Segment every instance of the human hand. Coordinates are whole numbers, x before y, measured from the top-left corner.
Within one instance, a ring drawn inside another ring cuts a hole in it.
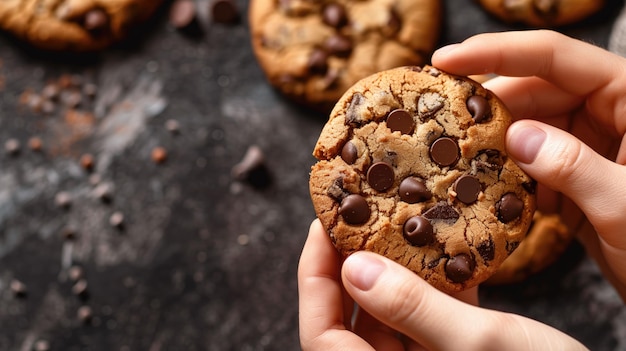
[[[507,151],[523,170],[539,182],[538,207],[546,213],[560,213],[570,230],[574,231],[621,295],[626,300],[626,190],[623,183],[626,179],[626,59],[594,46],[551,31],[532,31],[483,34],[472,37],[462,43],[444,47],[433,54],[432,65],[453,74],[466,75],[494,73],[500,76],[483,84],[502,99],[516,119],[527,118],[533,120],[519,120],[509,128],[506,138]]]
[[[346,350],[511,350],[587,350],[584,346],[556,329],[521,316],[483,309],[471,304],[477,302],[476,289],[469,290],[453,297],[440,292],[409,270],[388,259],[370,252],[358,252],[348,257],[342,265],[341,258],[317,219],[310,226],[309,235],[302,252],[298,273],[300,320],[300,338],[302,349],[306,351],[315,350],[331,351]],[[355,304],[359,306],[355,315]]]

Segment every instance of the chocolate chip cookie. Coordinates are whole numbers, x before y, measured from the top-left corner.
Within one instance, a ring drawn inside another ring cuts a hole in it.
[[[596,12],[603,7],[605,0],[479,0],[480,4],[488,11],[499,18],[507,22],[523,23],[533,26],[541,26],[554,27],[573,23],[582,20]]]
[[[536,211],[529,231],[526,238],[519,246],[503,263],[495,274],[485,282],[494,285],[518,283],[523,281],[533,275],[542,271],[554,263],[566,250],[574,238],[573,234],[562,221],[558,214],[544,214],[539,211]]]
[[[161,0],[2,0],[0,4],[0,28],[10,32],[16,36],[29,42],[35,46],[43,49],[63,51],[89,51],[100,50],[125,37],[132,26],[147,19],[163,1]]]
[[[270,83],[291,99],[327,113],[347,89],[360,79],[379,71],[406,65],[421,65],[427,62],[438,39],[441,24],[440,17],[441,7],[440,0],[251,0],[249,14],[252,42],[255,54]]]
[[[509,112],[496,96],[471,79],[447,74],[430,66],[397,68],[377,73],[358,82],[343,95],[334,108],[317,142],[313,154],[319,161],[312,166],[309,187],[315,211],[339,252],[345,255],[361,250],[373,251],[396,261],[412,270],[437,288],[447,292],[458,292],[476,285],[493,275],[506,257],[514,251],[526,235],[535,210],[535,182],[506,155],[504,136],[511,119]]]

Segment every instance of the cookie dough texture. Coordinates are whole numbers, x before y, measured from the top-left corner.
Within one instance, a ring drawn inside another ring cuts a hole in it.
[[[485,282],[493,285],[510,284],[521,282],[533,275],[542,271],[554,263],[566,250],[574,238],[573,234],[562,221],[558,214],[544,214],[536,210],[531,227],[526,238],[519,246],[503,263],[495,274]]]
[[[488,11],[497,17],[507,22],[516,23],[523,23],[533,26],[542,26],[551,27],[564,25],[574,23],[584,19],[601,9],[606,1],[602,0],[478,0],[481,5]]]
[[[373,251],[404,265],[441,290],[448,292],[458,292],[476,285],[493,275],[506,257],[514,251],[527,233],[535,208],[534,181],[517,167],[505,152],[504,134],[511,121],[510,114],[496,96],[469,78],[453,76],[428,66],[422,68],[414,66],[397,68],[377,73],[358,82],[343,95],[334,108],[317,142],[313,154],[319,161],[312,166],[309,187],[315,211],[339,252],[345,255],[361,250]]]
[[[253,48],[259,63],[270,83],[287,96],[295,101],[328,113],[346,90],[359,80],[376,72],[404,65],[422,65],[428,61],[438,39],[441,25],[441,0],[250,0],[249,18]]]
[[[151,16],[163,0],[0,0],[0,28],[10,32],[17,37],[27,41],[33,45],[42,49],[64,51],[93,51],[102,49],[126,37],[133,26]]]

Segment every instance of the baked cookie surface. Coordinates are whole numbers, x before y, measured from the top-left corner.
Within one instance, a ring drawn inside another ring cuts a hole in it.
[[[427,62],[438,40],[441,23],[441,5],[439,0],[250,0],[249,18],[253,48],[258,61],[270,83],[289,98],[328,113],[346,90],[360,79],[379,71],[406,65],[421,65]]]
[[[523,23],[534,26],[544,26],[551,27],[569,24],[582,20],[596,12],[603,7],[605,0],[478,0],[485,9],[497,17],[507,22]]]
[[[312,166],[309,185],[315,211],[339,252],[345,255],[361,250],[373,251],[404,265],[442,291],[457,292],[476,285],[493,275],[504,260],[522,241],[530,225],[535,208],[534,181],[506,156],[503,137],[512,119],[505,107],[492,93],[468,78],[452,76],[431,67],[418,67],[401,67],[377,73],[358,82],[338,101],[321,133],[313,153],[319,161]]]
[[[163,0],[1,0],[0,5],[0,28],[10,32],[17,37],[27,41],[37,47],[48,50],[71,51],[93,51],[102,49],[125,37],[132,26],[147,19],[157,8]]]

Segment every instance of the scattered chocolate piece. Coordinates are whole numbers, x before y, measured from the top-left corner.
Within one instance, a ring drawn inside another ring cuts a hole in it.
[[[237,22],[239,18],[239,12],[237,7],[233,0],[213,0],[211,4],[211,14],[214,21],[218,23],[229,24]]]
[[[491,237],[489,237],[489,239],[481,242],[477,247],[477,249],[480,255],[483,259],[484,261],[488,262],[494,259],[495,255],[495,250],[494,243]]]
[[[246,180],[256,187],[261,188],[268,186],[270,184],[271,180],[269,172],[265,165],[265,155],[259,146],[255,145],[251,145],[247,150],[242,160],[231,168],[231,174],[234,179],[242,181]]]
[[[408,177],[403,180],[400,184],[399,189],[399,195],[402,201],[413,204],[414,203],[422,202],[428,200],[432,197],[432,193],[428,190],[424,182],[420,179],[416,177]]]
[[[197,14],[195,2],[191,0],[177,0],[172,3],[169,13],[169,22],[174,28],[184,30],[193,25],[197,20]]]
[[[424,246],[433,242],[434,240],[434,230],[432,225],[429,220],[421,216],[415,216],[410,218],[405,222],[404,229],[404,235],[407,240],[412,244],[416,246]]]
[[[482,186],[477,178],[473,176],[469,175],[463,175],[454,182],[453,189],[456,194],[456,198],[460,201],[468,205],[473,203],[477,200],[479,195],[482,190]]]
[[[407,111],[403,109],[397,109],[390,112],[388,116],[386,121],[387,125],[393,132],[398,131],[402,134],[408,134],[412,133],[415,126],[415,122],[411,114]]]
[[[14,138],[11,138],[5,141],[4,147],[5,151],[8,155],[15,156],[19,154],[21,147],[19,140],[18,140]]]
[[[15,297],[22,298],[26,297],[27,293],[27,288],[25,284],[20,281],[16,279],[13,279],[10,283],[10,289]]]
[[[457,143],[452,139],[448,137],[441,137],[433,142],[430,148],[430,155],[433,161],[437,164],[442,167],[451,166],[457,162],[459,158],[459,149]]]
[[[84,325],[90,324],[93,318],[93,310],[88,306],[82,306],[78,308],[77,313],[77,317],[80,322]]]
[[[353,47],[352,41],[348,37],[341,35],[335,35],[327,38],[324,44],[324,48],[326,52],[332,55],[339,57],[348,57],[352,51]]]
[[[105,203],[110,203],[112,200],[113,195],[113,191],[112,186],[108,183],[100,183],[95,187],[93,191],[93,195],[100,200]]]
[[[88,284],[86,280],[84,279],[79,279],[72,287],[72,293],[76,296],[83,300],[87,299],[89,294],[88,289]]]
[[[367,181],[370,186],[377,191],[382,192],[387,190],[392,187],[394,182],[395,176],[393,168],[391,165],[385,162],[377,162],[371,166],[368,170],[367,175]]]
[[[77,235],[77,232],[75,228],[71,226],[65,226],[61,231],[61,237],[65,240],[70,241],[75,239]]]
[[[151,157],[154,163],[159,164],[160,164],[164,163],[167,159],[167,152],[165,148],[161,147],[154,147],[151,153]]]
[[[72,197],[68,192],[62,191],[58,193],[57,193],[55,197],[55,202],[56,206],[61,208],[66,209],[70,208],[72,203]]]
[[[326,73],[328,68],[328,62],[327,64],[328,54],[324,50],[318,49],[314,49],[310,54],[307,66],[309,71],[313,74],[320,74],[322,75]]]
[[[466,103],[468,111],[472,114],[472,117],[477,124],[487,119],[489,111],[489,104],[487,100],[481,96],[475,95],[470,97],[469,97]]]
[[[30,137],[28,141],[28,145],[31,150],[37,152],[41,151],[43,147],[43,143],[41,138],[37,137]]]
[[[174,119],[169,119],[165,122],[165,126],[166,130],[173,134],[178,134],[180,131],[180,125],[178,121]]]
[[[69,279],[73,282],[77,282],[78,281],[84,277],[84,270],[82,267],[74,265],[70,267],[68,271],[68,275]]]
[[[460,254],[450,258],[447,262],[445,266],[446,275],[449,279],[455,283],[461,283],[469,279],[472,275],[475,267],[475,263],[473,259],[467,254]]]
[[[348,164],[354,164],[358,158],[358,151],[356,147],[352,142],[348,141],[344,145],[341,152],[341,158]]]
[[[498,218],[504,223],[508,223],[516,219],[521,215],[523,211],[524,205],[523,201],[518,198],[514,193],[506,193],[496,205],[496,209],[498,213]]]
[[[109,224],[113,227],[120,229],[123,228],[124,224],[124,218],[125,220],[123,213],[116,211],[110,216],[109,220]]]
[[[371,212],[368,204],[366,200],[361,196],[356,194],[352,194],[347,196],[343,199],[339,208],[339,213],[343,218],[346,223],[351,224],[361,224],[365,223],[369,219]]]
[[[418,111],[419,115],[423,118],[429,118],[436,114],[445,104],[445,98],[438,93],[434,92],[426,92],[418,97]]]
[[[80,164],[82,168],[89,172],[93,170],[95,164],[93,155],[92,155],[88,153],[87,154],[83,154],[80,158]]]

